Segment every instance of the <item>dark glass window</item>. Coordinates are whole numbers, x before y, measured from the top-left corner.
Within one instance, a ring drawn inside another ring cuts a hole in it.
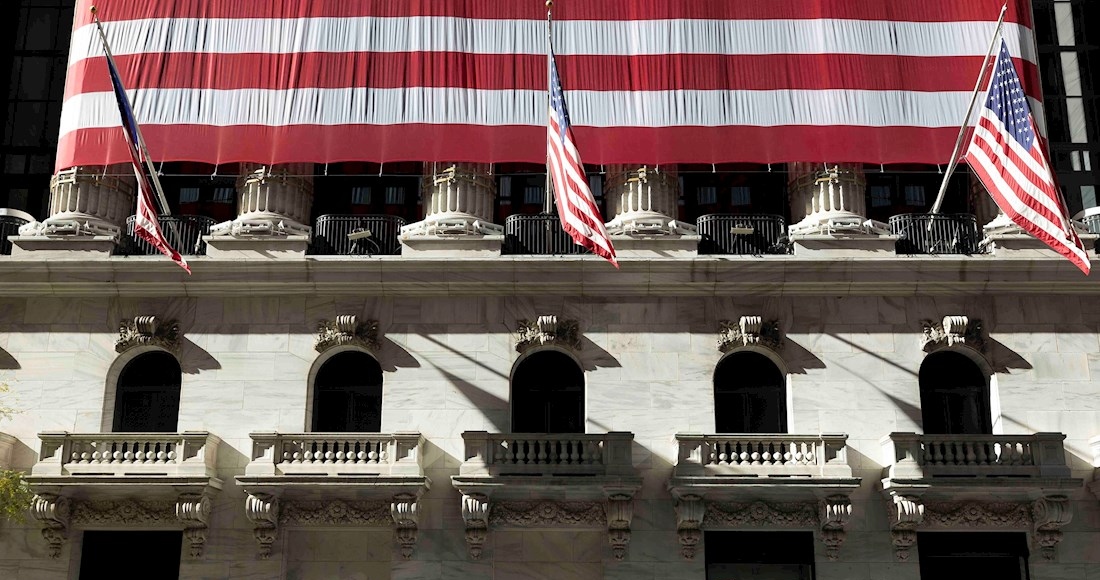
[[[583,371],[571,357],[560,352],[546,351],[533,354],[520,363],[512,378],[512,431],[519,433],[584,433],[584,380]]]
[[[720,433],[787,433],[786,410],[786,390],[784,377],[777,366],[764,355],[753,352],[738,352],[725,357],[718,365],[715,373],[714,394],[716,430]]]
[[[718,214],[762,214],[787,215],[786,185],[787,173],[782,171],[769,172],[767,165],[741,164],[695,165],[681,164],[678,169],[682,194],[681,215],[677,218],[694,224],[701,215]]]
[[[150,352],[138,356],[123,369],[117,382],[113,427],[113,432],[148,432],[152,433],[177,432],[181,382],[181,369],[175,357],[165,352]]]
[[[109,578],[115,580],[173,580],[179,578],[180,559],[183,536],[181,531],[163,531],[144,530],[140,531],[84,531],[81,549],[79,580],[99,580]],[[120,548],[126,551],[126,564],[120,564],[118,554]]]
[[[317,375],[314,386],[312,428],[313,432],[379,432],[381,428],[382,384],[382,370],[376,359],[365,353],[350,351],[337,354],[324,363]]]
[[[986,377],[976,364],[964,355],[956,352],[945,351],[929,355],[921,366],[919,376],[922,416],[925,434],[992,434],[989,394]]]
[[[317,175],[313,178],[315,195],[312,208],[313,218],[323,215],[384,215],[400,217],[410,223],[422,219],[419,194],[423,178],[424,165],[420,163],[389,163],[382,165],[375,163],[350,162],[316,166]]]
[[[939,580],[947,578],[987,578],[1001,580],[1029,580],[1027,534],[1020,532],[922,532],[917,534],[921,580]]]
[[[809,531],[780,532],[706,531],[705,539],[706,580],[813,580],[815,576],[814,555],[814,533]]]

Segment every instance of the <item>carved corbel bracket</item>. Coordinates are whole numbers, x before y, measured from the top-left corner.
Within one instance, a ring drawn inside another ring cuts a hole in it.
[[[777,351],[782,348],[782,336],[777,320],[766,321],[760,316],[742,316],[738,321],[726,320],[720,321],[721,328],[717,345],[721,352],[726,353],[738,348],[750,346],[758,346]]]
[[[895,555],[898,561],[907,561],[910,555],[909,551],[916,540],[916,528],[924,522],[925,506],[919,497],[898,495],[894,495],[891,513],[891,532],[892,542],[895,548]]]
[[[840,548],[846,537],[845,527],[852,515],[852,505],[848,496],[829,496],[820,503],[821,511],[821,537],[826,549],[827,558],[831,561],[838,560]]]
[[[517,321],[517,332],[519,336],[516,346],[517,352],[523,353],[532,348],[540,346],[551,345],[559,346],[575,351],[580,351],[582,347],[579,329],[579,323],[575,320],[560,320],[556,315],[544,315],[537,318],[534,322],[526,320]]]
[[[318,334],[314,348],[318,352],[324,352],[331,348],[348,345],[357,346],[376,354],[381,348],[379,337],[379,323],[375,320],[359,321],[357,315],[338,315],[335,321],[321,320],[318,326]]]
[[[417,496],[411,494],[399,494],[394,496],[390,506],[392,516],[395,526],[395,536],[403,559],[407,560],[411,559],[417,538],[419,505]]]
[[[176,516],[184,524],[184,535],[190,543],[190,557],[199,558],[203,557],[204,547],[207,539],[208,521],[211,510],[211,500],[206,494],[181,494],[177,500],[176,505]]]
[[[969,347],[979,352],[984,352],[986,347],[983,327],[980,320],[971,320],[968,316],[956,315],[944,316],[940,323],[930,320],[921,320],[922,330],[921,345],[923,350],[930,353],[941,348],[962,345]]]
[[[465,525],[465,536],[469,554],[472,559],[480,559],[487,536],[490,508],[488,497],[482,494],[463,494],[461,502],[461,512]]]
[[[701,526],[705,512],[705,505],[702,497],[695,495],[684,495],[678,499],[676,504],[677,532],[681,548],[680,552],[682,557],[689,560],[694,559],[701,536]]]
[[[272,551],[272,546],[277,536],[280,506],[277,498],[268,494],[257,493],[259,494],[249,494],[246,499],[245,512],[246,517],[254,524],[254,535],[259,545],[259,555],[262,560],[270,558]]]
[[[70,503],[67,498],[53,494],[43,493],[35,496],[32,501],[31,512],[33,518],[42,524],[42,535],[48,545],[49,557],[55,559],[60,558],[63,546],[66,541],[70,518]]]
[[[1036,500],[1031,507],[1031,513],[1033,521],[1033,534],[1044,560],[1054,560],[1056,553],[1056,546],[1062,540],[1063,534],[1059,529],[1072,521],[1072,512],[1068,498],[1064,496],[1049,496]]]
[[[612,492],[608,494],[607,519],[609,538],[613,556],[617,560],[624,560],[627,548],[632,533],[630,528],[633,514],[633,494]]]
[[[174,320],[161,321],[155,316],[137,316],[130,319],[121,319],[119,329],[119,337],[116,342],[116,352],[121,353],[138,346],[157,346],[172,352],[177,352],[180,345],[181,333],[178,322]]]

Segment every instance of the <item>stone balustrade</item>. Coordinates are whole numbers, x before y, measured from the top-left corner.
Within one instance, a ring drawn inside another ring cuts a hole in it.
[[[632,475],[631,448],[633,434],[626,432],[611,432],[604,434],[492,434],[482,431],[468,431],[463,433],[466,451],[465,460],[460,469],[460,476],[543,475],[588,475],[599,476]]]
[[[356,433],[293,433],[257,432],[250,434],[253,442],[253,454],[246,470],[246,476],[340,475],[423,476],[422,454],[423,437],[417,432],[401,432],[392,434]]]
[[[162,475],[173,477],[214,477],[219,439],[210,433],[197,431],[178,433],[113,433],[73,434],[66,432],[40,432],[41,448],[38,463],[33,467],[32,477],[58,477],[91,475],[132,476]]]
[[[678,459],[675,471],[675,477],[708,476],[788,476],[847,478],[853,477],[847,458],[846,434],[812,435],[762,434],[677,434]]]
[[[913,433],[893,433],[881,441],[890,479],[921,479],[947,476],[1065,478],[1070,476],[1063,443],[1066,435],[1059,433],[1039,433],[1031,435],[929,435]]]

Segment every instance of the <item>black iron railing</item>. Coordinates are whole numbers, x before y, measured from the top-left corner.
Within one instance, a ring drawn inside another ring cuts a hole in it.
[[[559,217],[554,214],[536,214],[532,215],[516,214],[507,217],[505,221],[505,240],[502,253],[517,255],[566,255],[587,253],[587,249],[576,244],[562,228]]]
[[[891,233],[900,237],[896,243],[896,254],[974,254],[980,252],[979,246],[981,236],[976,217],[970,214],[903,214],[889,218],[889,224]]]
[[[0,255],[10,255],[12,251],[12,244],[7,238],[18,235],[18,228],[29,221],[15,216],[4,215],[0,215]]]
[[[161,230],[168,243],[182,255],[206,255],[206,244],[202,238],[210,233],[211,226],[215,224],[215,220],[209,217],[194,215],[163,215],[158,217]],[[137,216],[128,216],[126,223],[126,229],[123,239],[120,244],[120,252],[129,255],[157,255],[161,253],[155,247],[134,233],[134,223]]]
[[[789,245],[787,241],[785,220],[782,216],[766,214],[707,214],[699,217],[697,221],[698,233],[701,237],[699,254],[724,254],[747,255],[783,254],[789,253]]]
[[[386,215],[344,215],[330,214],[317,217],[309,253],[317,255],[397,255],[401,253],[401,245],[398,238],[402,226],[407,224],[402,217]]]

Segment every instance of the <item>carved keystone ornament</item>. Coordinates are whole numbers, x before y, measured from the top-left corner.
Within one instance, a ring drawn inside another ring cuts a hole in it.
[[[521,320],[517,322],[519,336],[516,347],[517,352],[523,353],[532,348],[540,346],[551,345],[563,347],[575,351],[580,351],[582,347],[580,339],[579,324],[576,320],[560,320],[554,315],[544,315],[538,317],[535,321]]]
[[[944,317],[940,323],[929,320],[922,320],[922,330],[921,345],[923,350],[929,353],[942,348],[958,345],[964,345],[980,352],[985,352],[985,342],[981,320],[970,320],[967,316],[957,315],[950,315]]]
[[[766,321],[760,316],[742,316],[738,321],[724,320],[719,322],[721,327],[718,342],[718,348],[721,352],[725,353],[738,348],[750,346],[759,346],[778,351],[782,346],[782,337],[777,320]]]
[[[116,352],[121,353],[138,346],[156,346],[175,352],[179,349],[181,335],[179,324],[174,319],[162,322],[155,316],[137,316],[131,319],[124,319],[120,320],[119,337],[116,342]]]
[[[375,320],[359,321],[357,315],[338,315],[335,321],[323,320],[319,323],[315,349],[322,353],[331,348],[349,345],[360,347],[376,354],[382,348],[379,339],[379,323]]]

